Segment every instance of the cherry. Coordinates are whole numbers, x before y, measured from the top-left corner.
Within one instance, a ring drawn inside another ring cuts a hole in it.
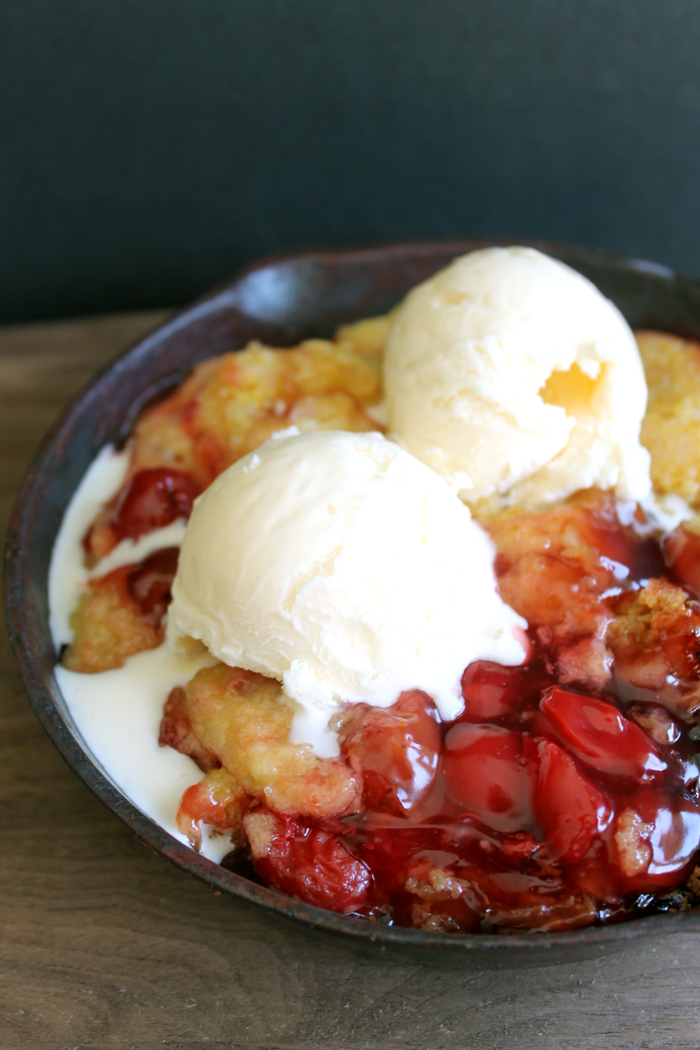
[[[595,835],[603,832],[612,820],[613,812],[608,800],[578,767],[574,759],[555,743],[542,739],[538,744],[539,772],[535,800],[535,813],[546,837],[548,852],[563,865],[577,862],[585,856]]]
[[[193,846],[199,850],[202,840],[201,823],[205,823],[223,831],[239,828],[246,801],[245,794],[234,779],[224,768],[210,770],[202,781],[189,787],[183,794],[176,818],[176,823],[179,831],[188,837]]]
[[[519,669],[506,667],[489,661],[476,661],[467,667],[462,678],[462,692],[465,702],[465,709],[460,717],[460,721],[480,723],[506,717],[516,709],[519,698],[523,692]]]
[[[179,552],[179,548],[166,548],[153,553],[132,569],[127,578],[127,589],[138,605],[142,616],[155,627],[159,626],[171,600],[171,587],[176,572]]]
[[[409,813],[424,797],[435,779],[441,742],[433,704],[427,695],[417,690],[401,694],[396,704],[387,710],[360,705],[351,711],[339,737],[341,747],[353,767],[362,771],[364,790],[363,800],[366,809],[386,808]]]
[[[700,845],[700,814],[696,805],[687,799],[648,784],[640,787],[621,809],[613,829],[613,847],[616,857],[616,862],[626,892],[652,892],[678,884],[681,875]]]
[[[591,526],[590,536],[593,545],[598,549],[601,566],[612,571],[616,579],[637,581],[659,575],[663,570],[663,563],[657,542],[653,538],[641,539],[630,527],[620,527],[614,500],[607,498],[588,515]]]
[[[660,805],[654,814],[653,829],[650,839],[652,857],[648,871],[649,876],[656,878],[665,877],[668,886],[677,883],[679,873],[689,862],[700,846],[700,814],[696,806],[688,800],[683,799],[671,804],[670,800],[664,805]]]
[[[285,894],[299,898],[317,906],[341,913],[353,912],[360,908],[367,898],[373,880],[366,865],[360,860],[352,856],[339,837],[322,827],[309,824],[295,818],[267,811],[270,817],[271,831],[263,854],[254,857],[255,866],[260,875]]]
[[[689,531],[681,525],[675,531],[664,538],[662,542],[662,550],[665,563],[668,568],[673,579],[690,590],[695,597],[700,597],[700,536]]]
[[[531,800],[531,767],[526,752],[532,752],[532,739],[518,732],[489,725],[470,724],[462,722],[453,726],[446,735],[442,771],[447,788],[454,800],[468,812],[463,815],[472,815],[486,826],[502,832],[527,830],[532,823]]]
[[[667,767],[654,744],[638,726],[624,717],[614,704],[554,686],[541,700],[540,709],[546,715],[553,734],[585,765],[610,775],[628,778],[635,781],[648,780],[663,772]]]
[[[201,490],[197,482],[188,475],[173,469],[158,467],[141,470],[134,474],[120,494],[113,510],[112,523],[119,539],[127,538],[136,539],[152,530],[166,526],[179,518],[189,518],[193,503]]]

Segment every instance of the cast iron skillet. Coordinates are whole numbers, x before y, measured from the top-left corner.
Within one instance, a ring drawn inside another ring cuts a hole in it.
[[[106,442],[122,442],[140,409],[179,382],[199,359],[243,347],[253,337],[273,345],[291,345],[308,336],[329,336],[338,324],[386,311],[404,296],[410,288],[447,264],[453,257],[494,242],[467,241],[311,252],[256,263],[234,280],[214,290],[133,347],[78,396],[44,441],[25,479],[13,512],[6,547],[6,596],[11,643],[33,708],[60,753],[86,784],[142,840],[185,871],[224,891],[315,927],[386,947],[457,953],[480,963],[569,960],[618,949],[642,934],[700,929],[700,907],[683,913],[650,916],[619,925],[555,934],[518,932],[506,935],[449,934],[389,927],[319,909],[260,886],[213,863],[180,843],[137,809],[114,784],[83,743],[58,688],[54,673],[55,656],[48,627],[47,578],[52,546],[66,506],[91,461]],[[652,328],[700,338],[700,283],[654,264],[560,244],[533,244],[587,275],[622,311],[633,328]]]

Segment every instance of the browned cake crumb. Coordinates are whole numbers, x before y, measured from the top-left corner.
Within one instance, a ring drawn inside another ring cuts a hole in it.
[[[137,423],[132,438],[132,471],[154,466],[171,466],[192,476],[203,485],[208,485],[219,472],[255,448],[277,431],[293,424],[301,430],[338,429],[358,432],[376,430],[378,425],[364,410],[381,399],[380,364],[372,352],[364,353],[348,339],[335,343],[314,338],[289,349],[274,349],[254,341],[242,352],[229,353],[200,363],[174,394],[144,413]]]
[[[458,879],[426,859],[417,859],[405,884],[405,890],[416,898],[411,908],[412,924],[419,928],[434,931],[483,930],[484,925],[479,916],[485,913],[492,926],[504,929],[537,929],[550,931],[585,927],[594,920],[596,913],[595,899],[587,892],[574,893],[554,903],[548,895],[556,889],[556,880],[552,879],[550,884],[543,878],[540,894],[533,894],[517,908],[512,908],[507,901],[497,873],[488,878],[471,878],[468,866],[464,868],[464,877]]]
[[[642,331],[635,334],[642,358],[649,390],[648,409],[641,429],[641,440],[651,453],[651,472],[654,489],[661,494],[675,493],[686,499],[692,506],[700,508],[700,344],[658,332]]]
[[[335,333],[334,342],[348,347],[358,354],[381,358],[384,352],[395,312],[393,309],[388,314],[363,319],[348,325],[340,326]]]
[[[127,580],[133,566],[124,566],[103,577],[92,580],[71,618],[71,626],[75,637],[63,657],[63,664],[67,669],[83,673],[96,673],[120,667],[129,656],[160,645],[163,640],[163,628],[148,621],[128,591]]]
[[[592,490],[589,494],[546,511],[525,511],[513,508],[484,523],[497,547],[496,569],[501,597],[533,625],[563,626],[566,632],[580,634],[595,630],[596,622],[602,611],[597,597],[616,582],[610,565],[601,560],[601,536],[605,537],[604,529],[598,529],[592,522],[589,509],[594,508],[600,517],[602,526],[616,522],[613,499],[606,494]]]
[[[212,752],[249,795],[264,799],[278,812],[323,816],[332,816],[350,810],[358,801],[360,786],[350,767],[340,759],[319,759],[308,744],[296,745],[288,741],[294,709],[283,695],[280,683],[257,674],[221,664],[201,671],[186,686],[187,711],[193,732],[207,751]]]
[[[685,716],[693,715],[700,707],[696,684],[700,673],[698,638],[700,631],[700,609],[682,588],[664,579],[654,578],[641,590],[623,596],[613,604],[616,614],[610,625],[608,638],[615,655],[616,672],[638,689],[650,690],[657,694],[661,702]]]
[[[696,897],[700,899],[700,866],[694,867],[694,869],[686,884],[688,891]]]

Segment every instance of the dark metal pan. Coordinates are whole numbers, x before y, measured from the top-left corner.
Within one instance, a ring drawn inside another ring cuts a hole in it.
[[[518,932],[506,935],[449,934],[386,926],[321,910],[261,886],[210,861],[181,844],[136,808],[117,788],[81,740],[58,687],[54,673],[55,656],[48,626],[47,576],[53,543],[65,508],[89,464],[104,444],[123,440],[140,408],[179,382],[199,359],[243,347],[253,337],[274,345],[291,345],[308,336],[328,336],[338,324],[388,310],[412,287],[461,254],[485,246],[486,242],[464,241],[314,252],[263,260],[196,302],[121,356],[74,401],[44,441],[24,481],[13,512],[6,547],[6,597],[11,642],[29,698],[40,721],[65,760],[95,794],[143,841],[182,869],[214,887],[310,925],[387,948],[456,954],[483,964],[488,961],[509,965],[567,960],[617,950],[641,935],[700,928],[700,909],[648,917],[617,925],[556,934]],[[700,337],[700,282],[651,263],[563,245],[538,243],[532,244],[584,273],[620,308],[633,328],[654,328],[691,337]]]

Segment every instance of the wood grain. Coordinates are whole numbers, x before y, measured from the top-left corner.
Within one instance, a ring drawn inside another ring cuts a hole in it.
[[[621,953],[579,963],[522,970],[480,970],[445,961],[402,958],[297,928],[237,901],[214,894],[146,850],[79,782],[54,750],[30,711],[3,635],[0,662],[3,683],[0,704],[0,902],[0,1048],[190,1048],[194,1047],[305,1048],[471,1048],[503,1050],[515,1047],[695,1050],[700,1044],[700,940],[690,933],[641,942]],[[64,403],[119,350],[166,315],[150,313],[0,330],[0,512],[5,523],[20,479],[42,435]]]

